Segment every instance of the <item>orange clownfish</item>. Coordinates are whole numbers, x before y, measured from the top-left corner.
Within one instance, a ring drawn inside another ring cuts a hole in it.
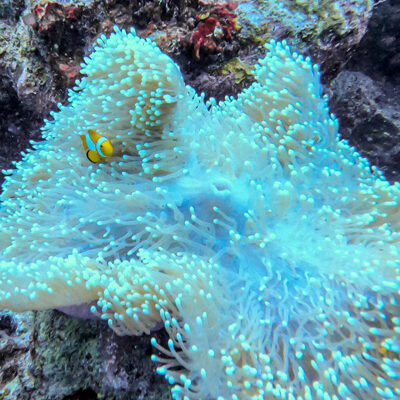
[[[87,157],[91,162],[96,163],[100,161],[100,160],[104,160],[111,156],[113,152],[113,148],[110,140],[105,137],[101,135],[93,129],[89,129],[85,135],[80,135],[83,145],[84,149],[86,152]]]

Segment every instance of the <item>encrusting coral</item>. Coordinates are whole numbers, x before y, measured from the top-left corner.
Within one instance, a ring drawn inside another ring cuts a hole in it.
[[[43,127],[44,141],[36,144],[8,175],[1,194],[0,225],[0,307],[17,311],[50,308],[93,302],[92,311],[105,319],[118,334],[143,334],[163,322],[170,338],[166,349],[153,339],[152,344],[165,355],[152,357],[160,365],[158,370],[171,384],[175,399],[312,399],[378,399],[400,397],[399,234],[400,221],[399,184],[390,185],[379,172],[338,136],[336,119],[329,113],[325,97],[321,97],[318,68],[308,59],[292,51],[285,42],[267,44],[267,56],[254,68],[255,82],[238,96],[217,104],[213,98],[207,103],[183,82],[178,66],[152,42],[117,29],[109,38],[99,37],[94,50],[81,67],[85,76],[70,93],[70,105],[61,107]],[[87,158],[80,139],[90,128],[110,139],[115,151],[106,161],[92,165]]]

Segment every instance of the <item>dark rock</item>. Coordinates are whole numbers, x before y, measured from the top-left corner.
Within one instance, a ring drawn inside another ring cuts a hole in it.
[[[18,20],[22,13],[25,7],[25,1],[23,0],[2,0],[0,3],[0,19],[6,20],[10,22],[15,22]]]
[[[162,377],[155,372],[157,365],[149,360],[153,350],[148,336],[137,337],[133,336],[118,337],[103,321],[86,321],[67,316],[57,311],[47,311],[12,314],[5,311],[0,311],[0,398],[6,400],[20,399],[25,400],[92,400],[100,398],[109,400],[154,399],[161,400],[170,398],[169,386]],[[158,341],[166,345],[166,335],[163,330],[154,334]]]
[[[385,176],[391,181],[400,181],[400,42],[400,2],[390,0],[376,3],[366,34],[358,46],[353,52],[344,70],[330,84],[331,96],[330,107],[339,119],[341,133],[361,154],[369,159],[372,164],[377,166],[383,171]]]
[[[383,77],[396,85],[400,84],[400,17],[400,2],[396,0],[387,0],[382,2],[378,2],[375,6],[373,14],[369,24],[367,32],[354,53],[348,63],[347,68],[353,70],[362,71],[373,78],[382,80]]]
[[[3,169],[8,169],[12,167],[11,161],[19,161],[22,157],[20,153],[30,147],[29,140],[40,140],[41,137],[39,129],[43,122],[43,115],[36,113],[28,108],[20,99],[11,82],[3,77],[0,83],[0,144],[1,148],[0,155],[0,171]],[[5,177],[0,172],[0,187]]]
[[[331,84],[332,95],[330,101],[330,109],[339,116],[339,130],[343,138],[347,139],[361,154],[369,159],[372,164],[378,166],[391,181],[400,181],[400,87],[393,87],[392,85],[380,83],[360,72],[343,71]]]

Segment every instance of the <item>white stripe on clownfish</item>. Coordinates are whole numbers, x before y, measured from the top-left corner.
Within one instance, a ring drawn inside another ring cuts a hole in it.
[[[94,143],[95,138],[92,140],[90,132],[92,130],[89,130],[85,135],[84,134],[85,138],[88,148],[91,150],[97,151],[95,141]]]
[[[102,136],[97,141],[96,145],[96,149],[102,158],[103,157],[107,157],[108,156],[103,153],[101,146],[104,142],[108,141],[108,139],[106,137]]]

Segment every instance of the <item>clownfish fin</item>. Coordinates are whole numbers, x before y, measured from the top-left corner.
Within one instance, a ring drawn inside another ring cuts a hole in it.
[[[82,141],[83,146],[86,151],[88,148],[86,139],[85,135],[79,135]]]
[[[86,153],[86,155],[89,161],[91,161],[93,163],[98,163],[100,161],[100,157],[99,155],[96,151],[92,150],[89,149]]]

